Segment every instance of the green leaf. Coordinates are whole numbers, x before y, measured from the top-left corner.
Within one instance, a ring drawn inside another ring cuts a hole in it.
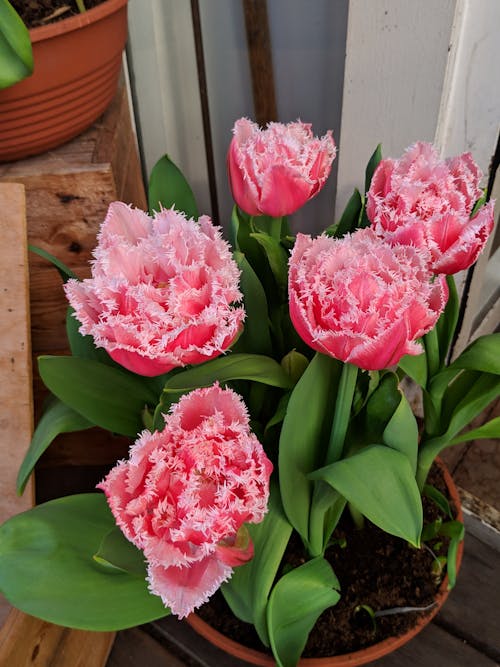
[[[0,529],[0,588],[10,603],[27,613],[53,623],[86,630],[109,631],[132,627],[167,615],[170,611],[164,607],[160,598],[149,593],[144,575],[112,572],[96,563],[93,558],[103,539],[116,525],[103,494],[84,494],[61,498],[38,506],[7,521]]]
[[[427,383],[427,361],[425,351],[421,355],[404,355],[399,362],[399,366],[404,372],[407,375],[417,383],[420,387],[425,387]]]
[[[405,455],[389,447],[381,445],[372,445],[352,456],[316,471],[310,475],[310,479],[321,479],[325,481],[351,502],[355,508],[381,529],[393,535],[403,538],[415,546],[419,546],[423,520],[421,498],[410,463]]]
[[[119,527],[114,527],[104,536],[97,551],[93,556],[93,559],[102,566],[112,569],[131,574],[135,574],[146,578],[146,563],[144,554],[127,539]]]
[[[235,250],[234,258],[241,272],[240,279],[240,288],[243,294],[243,298],[246,315],[243,332],[233,348],[235,350],[268,355],[272,353],[272,345],[267,315],[268,311],[266,295],[260,281],[243,253]]]
[[[371,395],[366,405],[365,412],[365,430],[371,443],[382,440],[383,434],[387,425],[401,402],[401,394],[398,383],[398,378],[395,373],[389,372],[384,374],[375,390]]]
[[[286,413],[291,393],[287,392],[280,397],[276,410],[273,416],[270,418],[265,427],[265,433],[271,428],[279,424],[284,420]]]
[[[413,471],[415,473],[417,465],[418,443],[419,438],[417,421],[407,400],[404,394],[400,390],[401,399],[400,403],[390,419],[383,433],[382,437],[384,443],[394,449],[399,451],[407,456]]]
[[[482,439],[491,439],[500,438],[500,417],[496,417],[477,428],[466,431],[457,436],[450,441],[449,445],[454,445],[463,442]]]
[[[326,454],[332,419],[335,393],[340,375],[341,363],[317,352],[291,394],[281,432],[279,447],[279,466],[281,495],[284,508],[289,520],[307,545],[309,532],[309,518],[314,485],[308,478],[308,474],[322,465]]]
[[[288,257],[286,252],[278,241],[265,233],[259,232],[250,234],[251,238],[255,239],[263,249],[265,253],[277,285],[281,292],[286,292],[288,279]]]
[[[171,160],[168,155],[164,155],[154,166],[150,176],[148,188],[148,204],[151,215],[156,211],[160,211],[162,207],[167,209],[173,207],[177,210],[185,213],[188,218],[198,219],[198,210],[192,190],[184,176],[177,166]]]
[[[291,380],[277,362],[270,358],[262,355],[246,354],[232,354],[212,360],[179,373],[169,379],[165,385],[164,392],[168,393],[189,391],[195,388],[211,386],[216,381],[223,383],[233,380],[250,380],[268,385],[287,389],[291,387]]]
[[[295,667],[305,646],[309,634],[321,613],[338,602],[340,585],[329,563],[323,557],[318,557],[290,571],[281,578],[272,590],[267,609],[268,630],[273,653],[279,667]]]
[[[382,149],[381,144],[378,144],[375,150],[371,156],[368,162],[365,172],[365,194],[370,189],[370,185],[375,171],[378,165],[382,159]]]
[[[51,443],[59,434],[87,429],[93,426],[89,421],[56,398],[52,397],[36,428],[29,448],[24,458],[18,473],[17,482],[17,493],[22,494],[30,475],[39,459]]]
[[[463,369],[480,371],[500,375],[500,333],[485,335],[478,338],[470,344],[454,362],[449,366],[449,370]]]
[[[439,531],[439,535],[445,536],[450,538],[447,557],[448,590],[450,590],[455,586],[457,573],[457,566],[458,548],[459,544],[464,538],[464,525],[459,521],[451,521],[449,522],[443,523]]]
[[[119,365],[115,363],[103,348],[97,348],[94,343],[93,337],[89,335],[83,336],[79,331],[81,324],[74,316],[74,310],[70,305],[67,310],[66,319],[66,331],[71,351],[74,356],[86,359],[90,359],[119,368]]]
[[[357,228],[360,215],[363,205],[362,197],[358,189],[356,187],[349,200],[339,221],[335,224],[330,226],[325,230],[325,235],[332,236],[339,238],[343,237],[345,234],[353,232]]]
[[[453,517],[449,503],[445,495],[441,493],[438,489],[431,485],[425,484],[423,488],[423,495],[431,499],[443,513],[452,519]]]
[[[269,646],[266,618],[266,611],[269,594],[291,534],[292,528],[284,514],[279,495],[279,488],[272,482],[268,511],[262,522],[256,525],[252,524],[247,525],[254,546],[255,554],[253,559],[244,565],[235,568],[231,579],[223,585],[221,590],[227,602],[237,617],[248,623],[253,623],[263,643]]]
[[[6,88],[20,81],[31,74],[33,70],[33,56],[29,32],[21,19],[10,3],[6,0],[0,0],[0,88]]]
[[[59,273],[64,283],[69,279],[79,280],[75,273],[62,262],[54,256],[46,251],[42,249],[32,245],[28,245],[29,250],[52,263]]]
[[[42,379],[51,392],[63,402],[94,424],[116,433],[133,437],[142,429],[141,412],[146,404],[153,406],[157,404],[157,397],[148,384],[141,378],[95,361],[74,357],[52,356],[41,356],[39,360],[39,369]]]

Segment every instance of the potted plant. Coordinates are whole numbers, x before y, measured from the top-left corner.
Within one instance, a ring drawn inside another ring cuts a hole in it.
[[[118,463],[97,487],[105,492],[63,497],[16,516],[0,527],[0,590],[21,610],[70,627],[98,630],[124,629],[174,612],[225,648],[258,665],[361,665],[408,641],[435,613],[457,578],[463,532],[458,496],[446,471],[430,469],[441,449],[467,439],[500,435],[498,418],[466,434],[462,429],[500,393],[499,334],[480,337],[450,364],[448,353],[457,323],[458,302],[452,274],[474,263],[493,227],[493,202],[486,202],[478,184],[482,175],[469,154],[442,161],[430,144],[416,143],[399,159],[382,159],[379,146],[366,167],[365,198],[355,191],[339,222],[317,237],[291,233],[286,218],[312,198],[326,182],[336,150],[331,133],[316,139],[307,123],[271,124],[265,131],[243,118],[236,123],[228,157],[229,180],[236,204],[231,220],[231,249],[207,216],[199,216],[193,193],[179,170],[165,155],[154,168],[149,187],[150,215],[118,202],[112,203],[100,232],[90,279],[81,281],[56,259],[70,304],[67,328],[72,357],[40,357],[39,373],[52,395],[18,476],[20,493],[40,455],[59,432],[99,426],[134,439],[129,458]],[[226,613],[255,629],[262,649],[245,649],[233,621],[230,641],[207,627],[223,625]],[[406,376],[422,388],[423,408],[421,427],[400,387]],[[338,648],[341,606],[360,631]],[[318,626],[320,636],[333,627],[333,645],[320,647],[310,644]],[[409,590],[390,595],[404,566]],[[405,620],[406,630],[393,630],[395,618]]]
[[[0,7],[2,19],[2,42],[5,46],[0,53],[0,78],[2,89],[0,93],[0,161],[16,160],[54,148],[76,136],[87,128],[104,112],[115,94],[121,67],[121,58],[127,35],[127,0],[106,0],[83,12],[28,30],[32,48],[32,59],[24,26],[7,0],[1,0]],[[78,5],[84,11],[85,5],[79,0]]]

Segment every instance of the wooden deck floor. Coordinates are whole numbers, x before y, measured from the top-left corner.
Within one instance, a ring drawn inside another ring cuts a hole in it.
[[[378,667],[491,667],[500,664],[500,532],[486,526],[473,515],[467,514],[466,519],[466,539],[463,562],[457,585],[439,615],[419,636],[390,656],[375,662]],[[118,633],[106,667],[243,667],[247,664],[223,653],[198,636],[188,625],[173,618],[167,618],[160,621]]]

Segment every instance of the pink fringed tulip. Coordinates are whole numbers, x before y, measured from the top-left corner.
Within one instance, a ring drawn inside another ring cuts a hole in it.
[[[106,494],[108,502],[118,525],[128,539],[144,552],[148,565],[148,578],[151,592],[159,596],[175,615],[184,617],[207,600],[232,573],[232,567],[244,563],[253,556],[253,546],[243,522],[259,523],[266,514],[272,466],[256,437],[250,431],[247,411],[242,399],[230,389],[221,389],[217,384],[209,388],[195,390],[181,398],[165,417],[166,423],[163,432],[144,432],[130,450],[129,460],[119,462],[99,486]]]
[[[228,153],[228,169],[230,185],[234,199],[242,210],[253,216],[264,215],[279,217],[291,214],[301,207],[321,190],[329,175],[336,152],[336,147],[330,130],[321,138],[314,137],[311,130],[311,125],[299,121],[285,125],[280,123],[270,123],[264,131],[245,117],[235,122],[234,134]]]
[[[290,315],[297,332],[308,345],[318,351],[367,370],[379,370],[396,364],[404,354],[419,354],[423,349],[414,341],[433,327],[444,307],[447,297],[447,289],[444,277],[438,277],[432,282],[427,266],[427,254],[420,249],[404,246],[392,246],[377,237],[371,229],[363,229],[341,239],[334,239],[323,235],[314,239],[299,233],[290,259],[289,282]]]
[[[160,211],[153,220],[145,213],[119,202],[111,204],[101,229],[92,267],[92,278],[81,281],[71,280],[66,283],[65,290],[76,317],[81,322],[80,333],[92,335],[97,346],[105,348],[113,359],[131,371],[146,376],[154,376],[167,372],[175,367],[200,363],[219,355],[228,348],[240,332],[244,315],[243,309],[231,305],[242,297],[238,289],[239,273],[228,246],[206,215],[196,223],[173,209]]]
[[[469,153],[446,160],[440,160],[435,148],[429,143],[416,143],[408,148],[400,160],[388,159],[381,161],[374,174],[367,198],[367,214],[376,232],[392,242],[425,247],[430,251],[431,268],[434,273],[452,274],[467,268],[475,262],[486,242],[494,224],[493,203],[485,205],[470,219],[473,206],[482,194],[479,184],[482,174]]]

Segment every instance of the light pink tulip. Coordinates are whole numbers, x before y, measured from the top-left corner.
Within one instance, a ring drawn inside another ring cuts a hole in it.
[[[474,263],[484,246],[493,227],[494,219],[492,202],[483,207],[470,219],[473,206],[482,194],[479,184],[482,176],[481,172],[469,153],[445,160],[440,159],[435,148],[429,143],[416,143],[408,148],[399,160],[388,159],[381,161],[374,174],[367,197],[367,214],[376,232],[392,242],[426,247],[430,252],[431,268],[434,273],[452,274],[467,268]]]
[[[217,384],[209,388],[195,390],[183,396],[165,417],[166,423],[163,432],[143,432],[131,449],[129,460],[119,462],[98,487],[105,491],[108,502],[118,525],[130,541],[143,550],[148,563],[148,578],[151,592],[159,596],[175,615],[183,617],[207,600],[232,573],[232,566],[244,563],[253,556],[253,547],[243,522],[259,523],[266,514],[272,466],[256,436],[250,430],[248,416],[243,400],[231,390],[220,388]]]
[[[318,351],[367,370],[379,370],[396,364],[404,354],[418,354],[422,352],[421,346],[415,341],[434,326],[447,301],[447,287],[443,275],[432,281],[427,266],[427,253],[414,247],[396,245],[392,246],[377,237],[371,229],[362,229],[341,239],[334,239],[323,235],[315,239],[303,234],[298,235],[290,260],[289,285],[290,315],[297,332],[308,345]]]
[[[336,152],[336,147],[330,130],[322,138],[314,137],[311,130],[311,125],[299,121],[287,124],[270,123],[264,131],[245,117],[236,121],[233,131],[234,135],[228,153],[228,174],[233,197],[239,207],[249,215],[267,215],[273,217],[279,217],[291,214],[301,207],[321,190],[329,175]]]
[[[92,278],[81,281],[71,280],[65,284],[66,294],[81,324],[80,333],[92,335],[97,346],[105,349],[114,360],[133,372],[147,376],[159,375],[179,366],[200,363],[219,355],[229,347],[241,330],[245,310],[232,304],[242,298],[238,288],[239,272],[226,243],[206,215],[196,223],[173,209],[160,211],[153,220],[145,213],[119,202],[111,204],[101,229],[92,267]]]

